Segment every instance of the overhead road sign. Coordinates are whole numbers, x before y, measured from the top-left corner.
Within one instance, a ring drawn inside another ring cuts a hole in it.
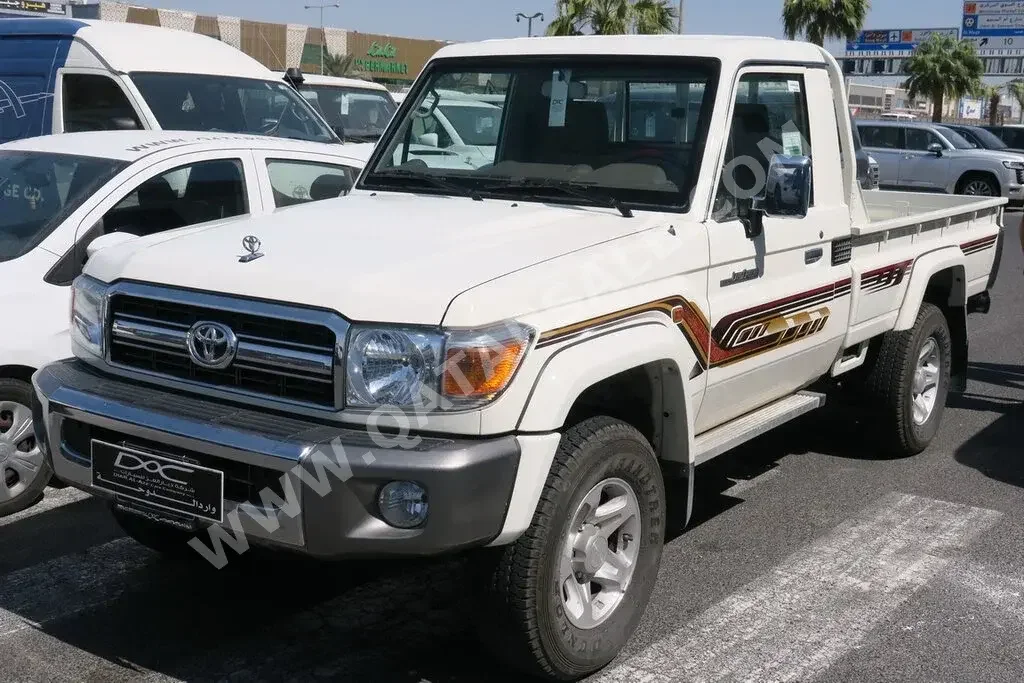
[[[962,35],[966,38],[995,38],[1024,36],[1024,0],[966,0],[963,6]]]
[[[877,56],[873,54],[862,54],[866,53],[885,53],[885,56],[901,56],[893,53],[910,53],[921,43],[927,40],[933,34],[947,35],[959,39],[959,29],[955,27],[947,28],[895,29],[866,30],[860,32],[856,40],[847,43],[846,49],[850,56]]]

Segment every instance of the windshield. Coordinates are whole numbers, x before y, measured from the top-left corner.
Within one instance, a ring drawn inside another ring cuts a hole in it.
[[[447,103],[442,100],[438,107],[438,111],[447,119],[456,133],[465,145],[492,146],[496,145],[502,112],[500,107],[485,103],[475,104]]]
[[[131,76],[162,128],[166,130],[209,131],[254,134],[322,142],[337,142],[338,138],[314,112],[308,103],[289,85],[284,82],[193,74],[134,72]]]
[[[360,142],[374,142],[378,140],[397,109],[395,102],[387,91],[320,85],[301,84],[299,90],[305,99],[320,112],[336,133],[344,139]]]
[[[705,59],[625,60],[620,58],[564,58],[528,61],[484,60],[481,71],[463,71],[441,63],[433,67],[404,108],[401,121],[379,145],[371,168],[360,183],[364,187],[449,193],[462,189],[466,193],[548,201],[556,197],[568,201],[568,189],[587,189],[572,196],[575,204],[585,196],[606,204],[611,201],[686,211],[690,190],[698,174],[714,95],[717,61]],[[493,147],[484,154],[467,154],[455,149],[456,143],[435,126],[439,113],[450,120],[466,143]],[[447,91],[457,91],[462,98],[487,96],[470,104],[453,102]]]
[[[943,126],[939,126],[935,129],[956,149],[977,149],[977,146],[970,142],[952,129]]]
[[[16,259],[30,251],[44,239],[97,188],[125,167],[128,163],[115,160],[35,152],[0,152],[0,262]]]

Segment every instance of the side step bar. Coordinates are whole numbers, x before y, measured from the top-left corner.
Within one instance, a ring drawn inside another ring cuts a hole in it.
[[[750,440],[825,404],[826,398],[824,394],[806,391],[800,391],[699,435],[695,439],[695,466],[705,462]]]

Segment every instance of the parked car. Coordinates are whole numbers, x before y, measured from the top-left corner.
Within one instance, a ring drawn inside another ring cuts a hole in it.
[[[335,197],[347,192],[365,160],[339,155],[346,147],[255,136],[169,131],[79,133],[36,137],[0,146],[0,310],[7,321],[0,343],[0,517],[34,504],[51,476],[32,434],[30,375],[37,368],[71,353],[67,313],[72,280],[80,273],[89,251],[134,235],[160,241],[173,232],[271,213],[298,204]],[[196,262],[191,256],[185,262],[186,269]]]
[[[979,149],[948,126],[932,123],[858,120],[857,124],[864,146],[879,163],[879,184],[880,188],[987,196],[1007,197],[1013,205],[1024,203],[1024,156],[1008,152]]]
[[[967,389],[969,310],[984,302],[995,280],[1005,198],[860,191],[842,70],[829,52],[811,43],[736,36],[608,36],[529,38],[446,45],[429,60],[348,197],[158,239],[145,238],[97,251],[73,286],[73,356],[35,372],[37,438],[60,477],[106,500],[129,536],[164,553],[183,552],[221,568],[255,543],[321,557],[420,556],[469,551],[477,633],[496,655],[527,674],[553,680],[579,680],[609,664],[634,633],[655,587],[672,509],[680,511],[673,532],[690,520],[696,466],[824,404],[823,387],[839,382],[854,391],[848,419],[863,419],[879,452],[901,458],[926,450],[940,427],[947,395]],[[509,81],[496,156],[485,168],[456,170],[404,153],[441,85],[488,83],[496,72]],[[655,143],[629,139],[628,106],[609,116],[601,91],[637,91],[663,82],[702,92],[694,143],[678,132]],[[786,190],[765,193],[766,179]]]
[[[956,132],[969,142],[979,149],[998,151],[1024,155],[1024,148],[1014,148],[1009,146],[998,136],[981,126],[945,123],[944,126]]]
[[[987,125],[981,127],[992,133],[998,137],[1009,147],[1015,149],[1024,149],[1024,124],[1008,124],[995,126]]]
[[[189,130],[257,134],[335,143],[341,140],[305,99],[256,60],[224,42],[197,33],[138,24],[58,18],[9,18],[0,20],[0,143],[53,133],[111,130]]]
[[[284,80],[294,86],[312,106],[316,108],[342,140],[358,143],[376,143],[397,109],[397,104],[389,91],[383,85],[359,79],[327,76],[316,74],[303,74],[297,69],[290,69],[286,72],[277,74]]]
[[[864,149],[857,125],[851,125],[857,168],[857,177],[862,189],[867,190],[871,190],[878,189],[879,171],[878,162]]]

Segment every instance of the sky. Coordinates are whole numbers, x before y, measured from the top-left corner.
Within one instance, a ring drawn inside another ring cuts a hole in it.
[[[542,32],[554,14],[554,0],[323,0],[330,4],[339,3],[341,7],[324,9],[325,25],[358,31],[408,37],[463,41],[527,35],[527,22],[516,23],[515,16],[519,12],[529,15],[542,11],[545,21],[533,23],[534,34]],[[684,0],[684,32],[781,36],[781,0]],[[321,0],[130,0],[135,4],[152,7],[182,9],[208,15],[227,15],[262,21],[319,25],[320,13],[316,9],[304,10],[304,4],[320,4]],[[962,0],[871,0],[872,8],[865,25],[866,29],[927,28],[957,27],[961,24]]]

